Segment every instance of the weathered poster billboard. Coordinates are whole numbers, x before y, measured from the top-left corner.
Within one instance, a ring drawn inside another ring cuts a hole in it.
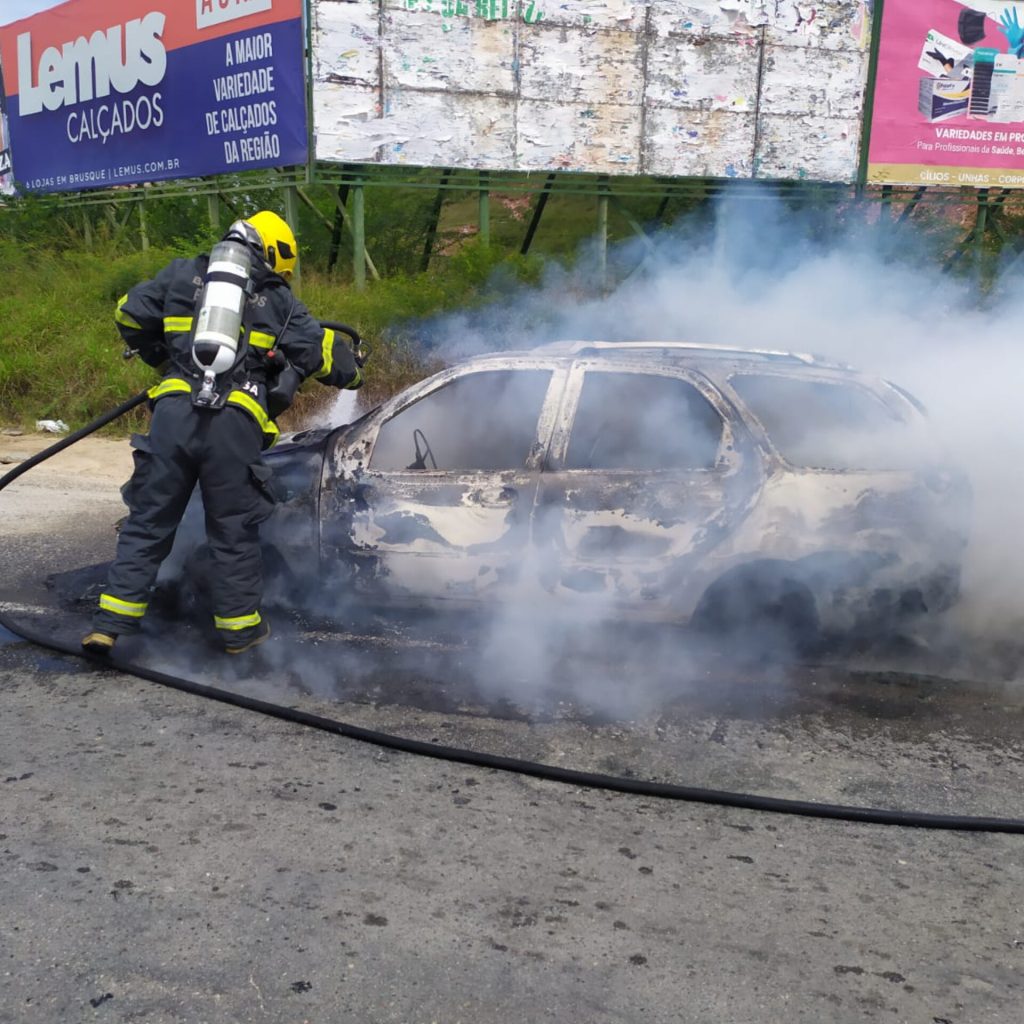
[[[855,181],[857,173],[871,22],[871,0],[422,0],[311,0],[314,36],[313,99],[317,157],[321,160],[525,171],[582,171],[624,175],[644,174]]]
[[[869,151],[868,180],[874,183],[1024,187],[1024,3],[995,0],[886,0],[882,17],[878,72]]]
[[[305,163],[307,148],[302,0],[68,0],[0,28],[0,48],[13,170],[19,188],[36,192],[71,191]]]

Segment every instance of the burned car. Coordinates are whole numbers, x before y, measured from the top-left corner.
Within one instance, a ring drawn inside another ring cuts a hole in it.
[[[904,629],[918,617],[947,609],[955,601],[968,524],[969,493],[962,475],[946,465],[931,439],[921,404],[898,386],[804,355],[677,343],[567,342],[470,359],[423,380],[347,426],[288,435],[265,458],[273,471],[280,501],[263,528],[272,594],[308,595],[313,578],[325,594],[373,602],[477,606],[542,596],[556,607],[580,607],[600,618],[662,619],[730,633],[767,623],[801,645],[818,636]]]

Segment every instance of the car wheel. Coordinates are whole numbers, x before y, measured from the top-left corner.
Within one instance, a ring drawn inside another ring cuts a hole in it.
[[[709,642],[741,660],[751,659],[798,660],[813,656],[821,647],[821,629],[817,608],[813,595],[807,586],[789,572],[787,563],[767,563],[734,570],[713,583],[704,593],[691,621],[691,626]]]

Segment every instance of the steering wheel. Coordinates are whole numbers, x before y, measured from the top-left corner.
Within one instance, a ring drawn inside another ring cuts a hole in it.
[[[437,470],[438,466],[429,443],[424,434],[418,427],[413,432],[413,437],[415,453],[415,461],[406,469],[412,469],[419,470],[426,469],[426,459],[429,457],[432,469]],[[421,452],[420,443],[422,439],[423,449]]]

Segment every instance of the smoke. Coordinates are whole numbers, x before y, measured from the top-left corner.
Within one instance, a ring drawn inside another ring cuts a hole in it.
[[[1024,491],[1019,470],[1024,440],[1018,413],[1018,381],[1024,380],[1024,348],[1019,340],[1024,314],[1014,295],[1020,275],[1008,272],[983,301],[974,282],[941,272],[935,252],[937,237],[852,208],[802,214],[774,201],[724,200],[711,218],[697,218],[657,237],[654,257],[639,242],[627,243],[610,254],[611,276],[624,279],[612,292],[595,295],[596,264],[583,256],[573,268],[551,267],[541,286],[510,291],[505,284],[500,300],[472,310],[442,316],[419,325],[420,336],[446,361],[502,350],[525,350],[554,340],[675,340],[816,354],[895,381],[927,405],[933,431],[951,462],[968,473],[974,492],[973,526],[964,562],[961,599],[952,612],[933,623],[928,642],[948,659],[977,663],[996,653],[1014,660],[1024,607],[1018,584],[1024,565],[1018,526]],[[622,689],[590,671],[583,679],[566,677],[562,658],[569,642],[549,560],[542,549],[536,563],[523,563],[518,595],[492,620],[479,670],[485,685],[521,699],[544,695],[556,686],[620,711]],[[568,632],[577,640],[584,624],[592,628],[584,650],[605,632],[613,594],[595,593]],[[627,407],[646,436],[676,437],[651,405]],[[879,433],[875,450],[920,444],[920,438]],[[817,438],[815,444],[833,448],[833,465],[841,465],[849,438]],[[672,673],[691,661],[675,642],[670,657]],[[435,449],[446,447],[441,426],[425,431]],[[480,423],[488,421],[488,410],[477,410]]]
[[[268,601],[293,611],[290,621],[275,613],[275,639],[260,652],[265,685],[242,674],[237,684],[271,694],[283,680],[319,698],[409,702],[446,710],[501,706],[531,718],[578,715],[625,719],[660,712],[676,698],[712,686],[719,696],[738,663],[756,662],[775,635],[772,622],[712,642],[671,626],[634,624],[621,616],[624,593],[647,614],[670,589],[708,588],[712,575],[691,579],[686,544],[704,535],[727,539],[739,519],[722,513],[744,479],[743,461],[699,389],[675,382],[651,390],[651,378],[610,376],[580,402],[562,470],[595,469],[593,480],[546,472],[536,498],[530,490],[529,444],[546,389],[547,374],[531,372],[508,384],[495,374],[473,393],[456,386],[384,426],[369,470],[443,469],[456,475],[416,507],[398,496],[358,541],[378,550],[416,552],[390,571],[396,597],[427,593],[440,604],[464,591],[483,591],[482,610],[448,620],[369,611],[342,571],[334,587],[282,592],[269,580]],[[941,273],[934,255],[935,237],[842,208],[805,216],[772,201],[723,201],[714,213],[658,235],[655,252],[631,242],[609,254],[610,277],[623,282],[605,294],[594,288],[598,266],[584,254],[572,268],[552,266],[540,287],[503,288],[495,302],[419,324],[419,334],[446,363],[480,353],[529,349],[558,340],[669,340],[816,354],[892,380],[926,404],[938,447],[971,478],[975,504],[959,602],[948,612],[916,623],[916,664],[929,671],[1015,678],[1024,662],[1020,641],[1024,602],[1016,582],[1024,573],[1018,526],[1024,496],[1017,388],[1024,375],[1024,350],[1017,338],[1024,316],[1013,298],[1018,275],[1009,271],[984,300],[973,282]],[[829,434],[801,430],[800,412],[813,421],[815,396],[793,394],[787,453],[807,466],[860,467],[934,459],[934,446],[852,407],[833,417],[844,429]],[[797,617],[776,576],[754,581],[758,599]],[[717,452],[737,461],[738,473],[717,491],[702,482]],[[685,495],[652,479],[651,470],[681,466],[694,472]],[[819,564],[838,589],[855,582],[863,562]],[[349,423],[360,413],[352,393],[341,393],[330,422]],[[816,514],[793,492],[793,530]],[[876,516],[883,544],[888,506],[857,508],[860,518]],[[691,524],[672,537],[637,522]],[[608,508],[638,512],[629,530]],[[444,503],[458,512],[448,520],[432,513]],[[598,568],[606,556],[619,563],[612,575]],[[465,555],[448,577],[453,550]],[[766,558],[774,551],[768,534],[761,538]],[[753,378],[747,400],[760,402]],[[795,636],[789,654],[805,654]],[[181,652],[165,664],[182,668]]]

